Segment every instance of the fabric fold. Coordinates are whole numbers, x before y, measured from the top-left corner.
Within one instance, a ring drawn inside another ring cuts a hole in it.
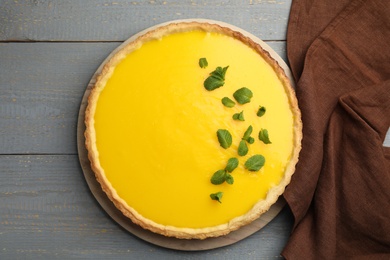
[[[331,117],[324,143],[325,150],[321,172],[315,194],[315,203],[292,235],[290,242],[283,253],[287,259],[346,259],[354,257],[365,259],[388,259],[390,240],[390,209],[389,205],[390,199],[390,158],[386,156],[385,148],[381,146],[383,137],[377,123],[384,126],[384,129],[390,127],[389,116],[390,94],[390,81],[385,84],[374,86],[343,96]],[[357,107],[355,102],[357,97],[359,102]],[[382,94],[382,98],[376,98]],[[363,109],[369,106],[369,110]],[[364,99],[359,95],[364,95]],[[382,102],[386,102],[385,106]]]
[[[306,54],[310,46],[314,41],[325,29],[340,12],[349,4],[350,0],[341,0],[335,1],[331,4],[327,4],[322,0],[314,0],[310,1],[303,1],[301,4],[293,3],[291,7],[287,33],[287,43],[288,41],[287,51],[288,59],[291,66],[292,73],[296,81],[298,81],[303,71],[303,66]]]
[[[288,55],[294,76],[297,80],[296,94],[302,114],[303,128],[302,149],[296,171],[284,195],[295,217],[294,228],[288,243],[282,254],[288,259],[327,259],[370,258],[375,259],[390,258],[390,149],[382,146],[390,122],[390,2],[378,0],[345,0],[328,3],[323,1],[297,0],[292,2],[287,41]]]
[[[360,89],[352,92],[340,97],[340,101],[339,102],[343,105],[344,109],[348,111],[353,115],[365,121],[368,125],[372,127],[375,132],[379,135],[380,142],[383,143],[387,132],[390,126],[390,79],[380,84]]]

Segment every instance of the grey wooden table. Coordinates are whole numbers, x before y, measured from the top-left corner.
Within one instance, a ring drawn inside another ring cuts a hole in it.
[[[85,88],[96,69],[108,54],[130,36],[148,27],[171,20],[190,18],[205,18],[226,22],[242,28],[264,40],[285,59],[286,31],[291,0],[227,0],[223,1],[201,0],[167,1],[83,0],[62,1],[48,0],[0,0],[0,259],[67,259],[71,258],[94,259],[256,259],[281,258],[280,253],[287,241],[292,225],[292,216],[288,209],[284,209],[273,221],[260,231],[242,241],[226,247],[201,252],[186,252],[167,249],[150,244],[134,236],[115,223],[101,208],[91,193],[84,178],[77,154],[76,132],[78,112]]]

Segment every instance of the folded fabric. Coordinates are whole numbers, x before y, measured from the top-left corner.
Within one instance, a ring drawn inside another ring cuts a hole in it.
[[[302,149],[296,172],[284,195],[295,217],[294,228],[288,243],[282,254],[288,259],[334,259],[357,258],[390,259],[390,148],[383,147],[383,142],[390,125],[390,1],[374,0],[343,0],[337,1],[301,0],[292,2],[287,38],[288,58],[297,84],[296,93],[302,113],[303,127],[303,136]]]

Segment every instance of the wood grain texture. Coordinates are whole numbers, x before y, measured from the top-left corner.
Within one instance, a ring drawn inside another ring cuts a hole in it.
[[[85,90],[92,76],[98,67],[110,52],[121,43],[113,43],[0,43],[0,154],[77,154],[76,137],[77,117],[81,101]],[[267,43],[285,59],[285,42],[269,42]]]
[[[85,181],[76,155],[34,155],[15,155],[11,156],[1,155],[0,160],[1,177],[0,192],[0,259],[67,259],[71,258],[128,259],[203,259],[208,256],[217,259],[256,259],[279,258],[281,250],[285,244],[292,225],[292,217],[290,212],[286,209],[264,228],[246,239],[230,246],[208,251],[194,252],[189,252],[170,250],[158,247],[138,239],[120,227],[105,214],[91,194]]]
[[[286,31],[291,0],[228,0],[224,1],[204,0],[184,0],[180,1],[170,0],[140,0],[136,1],[126,0],[80,0],[64,1],[42,0],[1,0],[0,5],[0,41],[121,41],[138,32],[153,25],[171,20],[191,18],[204,18],[222,21],[233,24],[243,29],[251,32],[263,40],[285,40]]]

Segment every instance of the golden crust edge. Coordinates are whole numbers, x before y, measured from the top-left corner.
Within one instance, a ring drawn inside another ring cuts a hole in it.
[[[257,43],[250,38],[245,36],[241,33],[220,25],[206,22],[182,22],[168,24],[148,32],[142,35],[119,50],[115,52],[111,58],[107,61],[96,78],[96,82],[93,87],[88,98],[88,104],[85,113],[85,123],[86,127],[85,136],[85,143],[88,153],[88,158],[91,164],[91,168],[94,173],[97,180],[108,197],[121,212],[133,222],[143,228],[162,235],[182,239],[204,239],[210,237],[216,237],[225,235],[250,223],[260,217],[263,213],[267,212],[283,193],[286,187],[289,183],[294,172],[301,148],[302,130],[302,124],[300,112],[294,90],[288,77],[275,59]],[[132,208],[122,199],[118,195],[105,175],[104,171],[99,162],[99,153],[96,146],[96,134],[94,128],[94,115],[98,98],[105,84],[111,75],[115,66],[128,54],[140,47],[144,43],[151,40],[160,38],[167,33],[172,33],[193,30],[198,29],[210,32],[218,32],[236,38],[253,49],[267,61],[273,68],[282,82],[287,95],[294,118],[294,149],[292,153],[291,159],[286,167],[284,176],[278,185],[270,189],[265,199],[256,203],[248,213],[233,219],[228,223],[212,227],[195,229],[193,228],[181,228],[161,225],[145,218]]]

